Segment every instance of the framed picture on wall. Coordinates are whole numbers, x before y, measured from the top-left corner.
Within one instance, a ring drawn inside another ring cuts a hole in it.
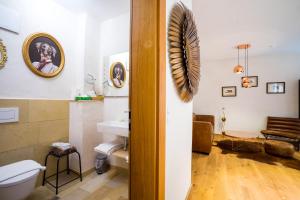
[[[103,84],[104,96],[109,97],[128,97],[129,93],[129,78],[130,74],[129,72],[130,68],[129,63],[129,52],[123,52],[121,53],[113,54],[109,56],[104,57],[104,80]]]
[[[64,52],[61,46],[57,40],[52,36],[46,33],[36,33],[27,37],[23,45],[23,50],[22,50],[24,61],[31,71],[40,76],[48,78],[56,76],[61,72],[64,66],[65,59],[64,56]]]
[[[250,84],[250,88],[253,87],[258,87],[258,76],[250,76],[246,77],[241,77],[241,86],[244,87],[243,85],[244,79],[248,78]]]
[[[121,62],[116,62],[112,64],[110,68],[110,78],[113,84],[116,88],[122,88],[124,85],[126,81],[126,70],[124,64]]]
[[[237,87],[235,86],[225,86],[223,87],[222,88],[222,97],[236,97],[237,93]]]
[[[267,94],[284,94],[285,92],[285,82],[267,82],[266,85],[266,90]]]

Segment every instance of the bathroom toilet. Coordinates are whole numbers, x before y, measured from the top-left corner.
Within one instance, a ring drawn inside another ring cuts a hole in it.
[[[39,172],[46,169],[38,163],[32,160],[25,160],[7,165],[0,167],[0,200],[22,200],[29,196],[29,194],[33,192]]]

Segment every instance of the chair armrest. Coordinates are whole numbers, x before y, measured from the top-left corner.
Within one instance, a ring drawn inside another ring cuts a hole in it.
[[[209,122],[198,121],[194,121],[193,124],[193,151],[198,152],[209,153],[211,150],[212,143],[213,141],[213,128],[211,123]]]

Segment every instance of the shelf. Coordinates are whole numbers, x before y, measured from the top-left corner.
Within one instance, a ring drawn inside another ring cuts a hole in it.
[[[127,161],[128,157],[128,151],[125,151],[122,149],[119,150],[112,153],[112,155],[116,157],[121,158]]]

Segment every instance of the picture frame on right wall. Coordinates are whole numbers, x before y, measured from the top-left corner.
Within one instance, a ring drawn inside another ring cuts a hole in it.
[[[285,94],[285,82],[267,82],[266,85],[266,93],[269,94]]]

